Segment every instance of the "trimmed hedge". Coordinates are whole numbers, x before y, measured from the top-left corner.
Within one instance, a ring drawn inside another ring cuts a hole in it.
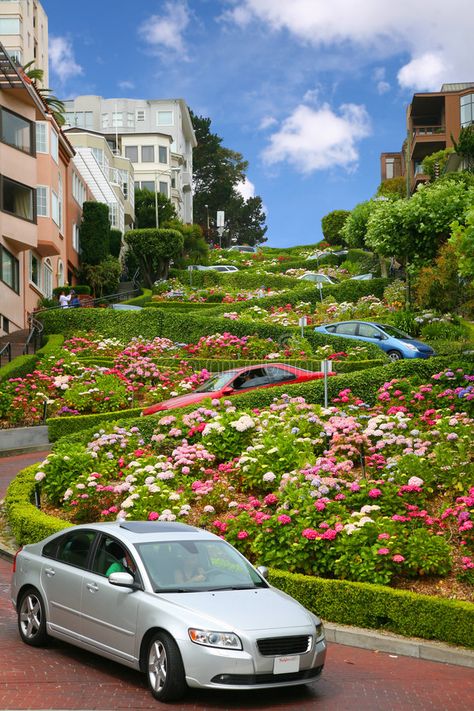
[[[38,467],[37,463],[21,471],[9,485],[5,498],[4,506],[9,525],[16,540],[19,545],[35,542],[72,525],[66,521],[49,515],[36,508],[32,503],[34,495],[36,482],[34,477]]]
[[[117,422],[139,416],[143,408],[141,407],[108,412],[84,415],[76,415],[68,417],[57,417],[49,418],[45,421],[48,427],[48,434],[50,442],[54,442],[61,438],[82,430],[94,427],[99,428],[106,422]]]
[[[474,604],[467,602],[416,594],[411,592],[374,584],[317,578],[275,570],[271,570],[269,576],[270,583],[297,599],[303,605],[327,621],[366,628],[384,629],[397,634],[434,640],[467,647],[474,647]]]
[[[282,363],[309,370],[320,371],[321,359],[310,357],[303,359],[295,359],[283,358],[275,361],[262,359],[258,360],[244,359],[223,360],[225,359],[186,358],[185,356],[181,359],[192,365],[195,370],[206,369],[211,372],[221,372],[237,368],[259,364],[272,365],[276,363]],[[386,362],[381,358],[380,359],[353,361],[333,361],[333,368],[337,373],[344,373],[353,372],[382,365]],[[179,361],[169,358],[161,358],[155,361],[159,366],[170,367],[176,366]]]
[[[248,271],[239,265],[239,272],[221,272],[212,270],[206,271],[195,270],[191,272],[183,270],[170,270],[170,278],[176,278],[184,285],[190,286],[190,275],[192,272],[192,287],[204,288],[218,285],[228,287],[232,289],[257,289],[264,285],[268,288],[279,289],[292,289],[295,284],[295,278],[276,274],[260,273],[253,271]]]
[[[123,302],[124,304],[140,306],[144,307],[149,306],[149,302],[151,301],[152,293],[152,289],[141,288],[142,293],[140,295]]]

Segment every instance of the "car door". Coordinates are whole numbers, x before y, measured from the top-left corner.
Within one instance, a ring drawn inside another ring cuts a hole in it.
[[[292,372],[280,367],[276,366],[270,366],[265,369],[270,379],[270,384],[275,385],[289,383],[296,380],[297,376]]]
[[[82,582],[82,625],[83,633],[88,643],[109,654],[131,661],[136,657],[136,629],[138,609],[141,592],[128,588],[111,585],[108,579],[109,570],[113,564],[119,560],[116,553],[111,554],[112,548],[122,548],[124,561],[127,553],[129,559],[133,564],[133,570],[124,563],[125,572],[130,572],[139,580],[137,569],[132,557],[125,547],[112,537],[101,534],[90,570],[84,574]]]
[[[82,529],[68,533],[46,545],[43,550],[44,560],[41,571],[41,581],[48,607],[47,619],[52,631],[58,635],[78,638],[82,636],[81,607],[82,583],[83,576],[89,560],[96,536],[95,531]]]
[[[357,322],[347,322],[341,323],[336,325],[334,331],[335,335],[343,336],[349,338],[360,339],[357,333]]]

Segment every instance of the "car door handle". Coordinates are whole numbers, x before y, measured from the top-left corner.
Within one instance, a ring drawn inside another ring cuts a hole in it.
[[[55,570],[51,568],[45,568],[44,573],[45,571],[45,575],[49,577],[53,577],[55,574]]]
[[[91,592],[96,592],[99,588],[97,584],[95,583],[87,583],[86,586]]]

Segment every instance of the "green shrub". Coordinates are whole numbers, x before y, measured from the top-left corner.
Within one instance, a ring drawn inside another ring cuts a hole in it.
[[[64,335],[55,333],[45,336],[45,342],[43,346],[37,350],[35,354],[18,356],[11,361],[0,368],[0,381],[15,378],[21,378],[32,372],[41,358],[49,355],[61,347],[64,341]]]
[[[474,625],[474,605],[468,602],[438,598],[434,596],[420,595],[379,585],[318,578],[274,570],[270,570],[270,583],[294,597],[302,604],[325,620],[336,623],[367,628],[384,629],[394,633],[412,637],[417,637],[469,647],[474,647],[474,639],[472,632]]]
[[[87,295],[91,295],[91,287],[88,285],[73,285],[75,286],[63,285],[65,286],[60,286],[53,289],[53,293],[57,298],[63,290],[68,295],[72,289],[79,295],[83,294]]]
[[[143,288],[142,293],[138,296],[132,298],[122,303],[126,304],[147,307],[151,305],[152,291],[149,289]]]
[[[440,321],[434,321],[425,325],[421,329],[420,334],[423,339],[436,341],[441,340],[460,341],[469,339],[469,330],[464,325],[452,323],[442,320]]]
[[[73,433],[89,428],[99,428],[104,422],[117,422],[139,416],[141,412],[142,408],[131,409],[112,412],[106,412],[89,415],[77,415],[69,417],[57,417],[47,419],[46,423],[48,427],[48,434],[50,442],[54,442],[63,437],[66,437]]]
[[[9,526],[18,545],[23,545],[36,542],[71,525],[66,521],[46,514],[32,504],[36,487],[35,474],[38,469],[38,465],[33,465],[21,471],[9,485],[5,498],[5,510]]]

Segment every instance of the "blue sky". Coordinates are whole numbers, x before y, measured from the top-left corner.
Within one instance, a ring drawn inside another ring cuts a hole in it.
[[[380,152],[400,150],[405,134],[405,109],[415,91],[438,91],[443,82],[474,81],[474,56],[472,51],[473,5],[471,0],[379,0],[155,0],[83,0],[79,3],[66,3],[62,0],[41,0],[49,19],[50,49],[50,86],[61,99],[83,94],[98,94],[108,98],[184,98],[194,112],[212,118],[212,129],[222,137],[225,146],[241,152],[249,163],[247,183],[241,187],[244,195],[260,194],[267,212],[269,246],[312,244],[321,238],[321,217],[335,209],[348,209],[374,195],[380,180]]]

